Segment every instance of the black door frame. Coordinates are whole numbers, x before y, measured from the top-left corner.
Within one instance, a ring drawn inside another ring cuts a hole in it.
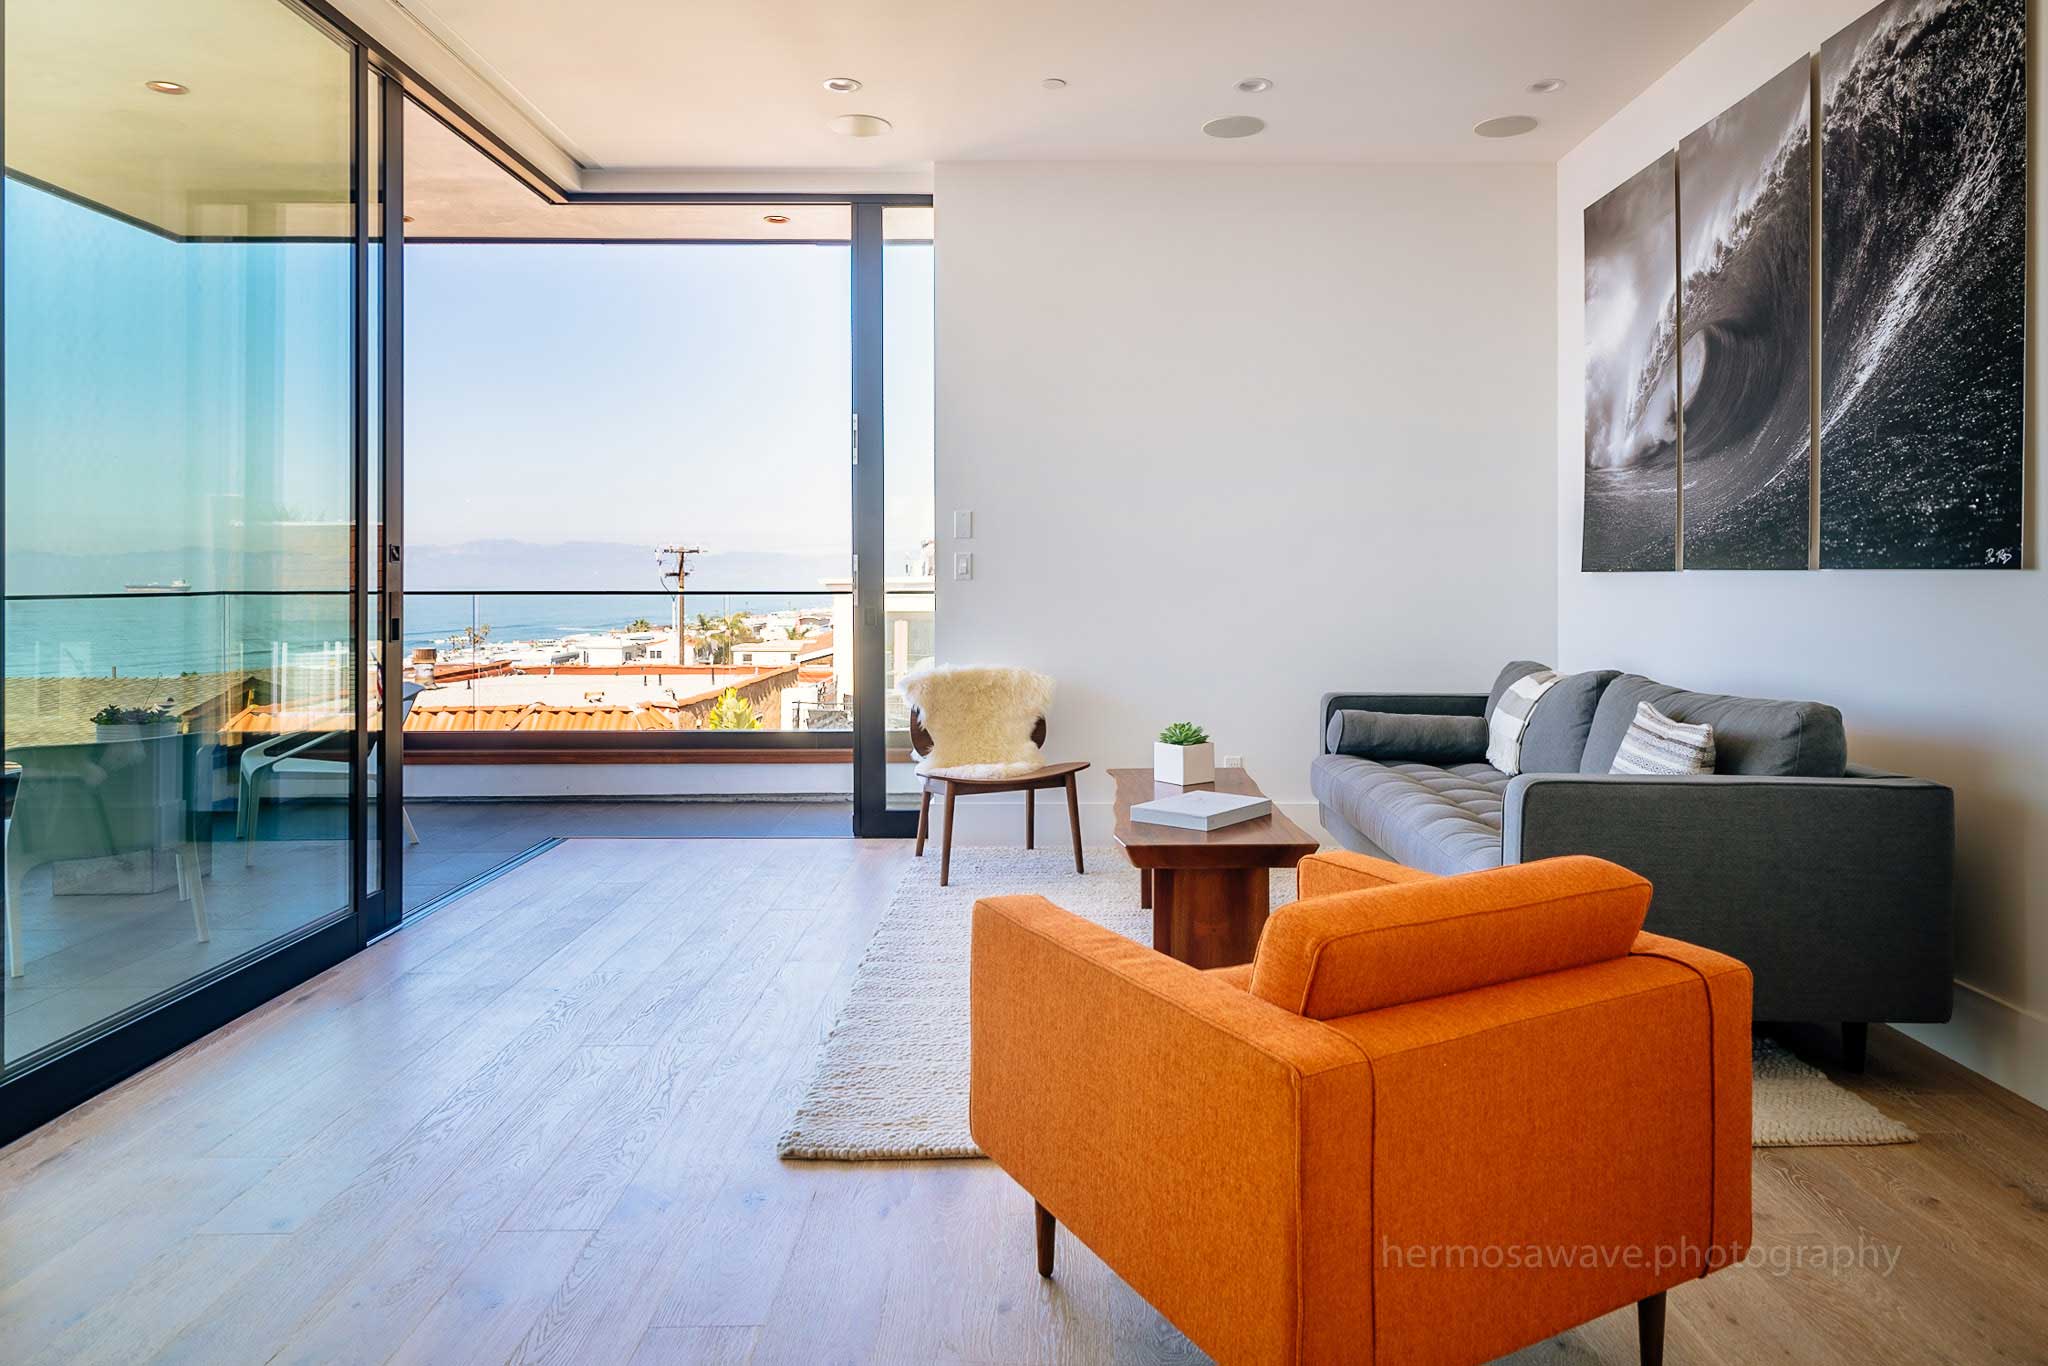
[[[858,199],[852,203],[853,239],[851,258],[853,566],[854,654],[854,836],[905,838],[915,834],[916,812],[889,809],[887,789],[887,672],[886,477],[884,221],[885,203]]]

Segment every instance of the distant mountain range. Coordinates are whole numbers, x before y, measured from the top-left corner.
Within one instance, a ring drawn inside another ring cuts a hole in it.
[[[445,546],[413,546],[407,551],[406,586],[409,591],[483,589],[529,589],[656,592],[667,587],[660,574],[674,562],[648,545],[584,541],[546,545],[514,540],[485,540]],[[708,552],[691,558],[690,591],[818,592],[826,580],[850,575],[850,555],[808,555],[771,552]]]
[[[506,539],[408,547],[405,579],[407,590],[567,590],[653,593],[666,589],[659,573],[671,561],[646,545],[590,541],[544,544]],[[325,582],[346,572],[344,564],[316,565],[305,555],[281,565],[265,554],[243,556],[239,574],[230,575],[229,556],[214,549],[190,548],[79,555],[14,550],[6,557],[6,594],[120,593],[128,584],[165,583],[181,578],[201,592],[233,582],[254,589]],[[814,555],[745,551],[711,552],[692,558],[690,591],[816,593],[824,581],[850,575],[850,555]]]

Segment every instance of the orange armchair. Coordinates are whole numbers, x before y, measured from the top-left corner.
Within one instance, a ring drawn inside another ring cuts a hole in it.
[[[1641,878],[1595,858],[1563,858],[1446,879],[1347,854],[1311,856],[1299,869],[1303,899],[1273,913],[1251,966],[1201,972],[1028,895],[979,900],[973,922],[971,1127],[977,1143],[1037,1201],[1040,1274],[1051,1275],[1055,1223],[1065,1225],[1198,1345],[1223,1362],[1481,1363],[1634,1302],[1646,1362],[1661,1358],[1664,1291],[1743,1257],[1750,1238],[1750,976],[1735,959],[1639,931],[1651,890]]]

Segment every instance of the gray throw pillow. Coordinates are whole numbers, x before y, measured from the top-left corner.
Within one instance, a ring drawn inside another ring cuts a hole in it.
[[[1383,712],[1339,709],[1333,712],[1326,728],[1326,750],[1330,753],[1368,759],[1446,765],[1484,761],[1489,731],[1485,717]]]
[[[1597,710],[1608,685],[1619,676],[1618,671],[1598,670],[1566,675],[1546,691],[1528,717],[1521,736],[1518,772],[1579,772]],[[1500,673],[1489,695],[1486,713],[1491,718],[1510,685],[1524,676],[1549,670],[1547,665],[1524,660],[1511,662]]]
[[[1825,704],[1693,692],[1658,683],[1642,676],[1625,674],[1615,680],[1602,697],[1582,756],[1581,773],[1608,773],[1641,702],[1648,701],[1667,717],[1684,724],[1712,726],[1716,744],[1716,771],[1727,775],[1841,777],[1846,763],[1845,733],[1840,711]]]

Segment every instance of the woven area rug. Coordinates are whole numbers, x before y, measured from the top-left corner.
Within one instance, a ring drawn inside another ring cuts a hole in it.
[[[968,1131],[968,968],[972,903],[980,896],[1030,891],[1139,942],[1149,942],[1152,915],[1138,906],[1138,877],[1116,848],[1087,849],[1085,875],[1076,875],[1068,847],[1029,851],[1000,847],[955,848],[950,887],[939,888],[936,851],[910,864],[865,954],[846,1002],[820,1054],[815,1072],[777,1147],[786,1158],[834,1160],[905,1160],[980,1157]],[[1914,1141],[1913,1133],[1775,1044],[1761,1039],[1755,1045],[1754,1143],[1758,1146],[1868,1145]],[[1295,896],[1292,872],[1275,872],[1271,901],[1277,907]]]

